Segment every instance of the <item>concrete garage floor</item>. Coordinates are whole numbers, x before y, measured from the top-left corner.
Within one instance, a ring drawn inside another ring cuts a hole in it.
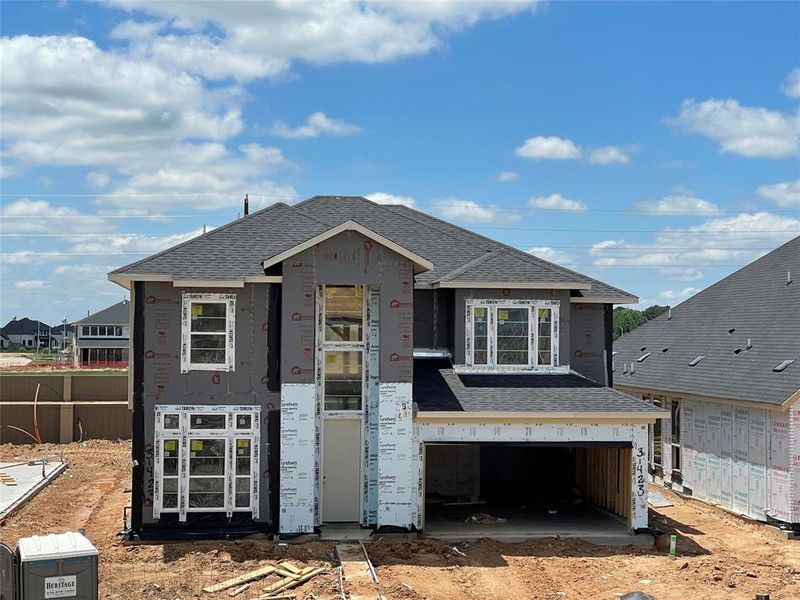
[[[506,542],[517,542],[541,538],[578,538],[597,545],[633,545],[645,547],[654,545],[654,537],[648,534],[630,535],[624,521],[590,505],[570,506],[559,505],[557,514],[549,514],[546,508],[515,509],[486,504],[454,507],[426,507],[425,527],[424,536],[452,541],[474,540],[488,538]],[[505,519],[504,522],[483,523],[470,520],[469,516],[484,513]]]

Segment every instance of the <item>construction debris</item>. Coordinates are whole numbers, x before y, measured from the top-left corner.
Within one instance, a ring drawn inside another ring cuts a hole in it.
[[[225,590],[237,586],[260,579],[276,571],[277,567],[269,565],[241,575],[207,587],[203,588],[203,592],[211,593]]]
[[[290,589],[299,585],[326,571],[325,567],[307,567],[298,574],[289,577],[285,577],[281,580],[267,587],[262,589],[262,595],[257,597],[260,600],[268,598],[273,599],[277,597],[276,593],[282,591]]]
[[[0,471],[0,483],[9,487],[18,485],[17,484],[16,480],[13,476],[9,475],[3,471]]]
[[[495,517],[489,514],[485,513],[477,513],[468,517],[464,522],[472,522],[484,525],[491,524],[500,523],[504,523],[507,519],[500,517]]]
[[[232,597],[237,595],[245,591],[249,588],[251,584],[250,583],[246,583],[232,590],[227,594]]]

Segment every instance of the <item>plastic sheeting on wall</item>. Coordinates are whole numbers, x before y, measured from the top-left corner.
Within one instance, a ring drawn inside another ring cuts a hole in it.
[[[314,384],[282,384],[281,389],[281,404],[280,505],[279,532],[284,533],[294,533],[313,532],[315,523],[316,507],[316,468],[315,463],[316,427],[316,397]]]
[[[800,514],[791,511],[791,500],[794,496],[791,451],[792,432],[790,415],[782,411],[743,407],[730,404],[682,400],[682,418],[683,486],[690,489],[693,495],[754,519],[765,521],[769,517],[788,522],[799,522]]]
[[[415,464],[417,457],[413,450],[412,397],[412,383],[381,383],[379,397],[379,439],[378,462],[378,526],[393,526],[410,528],[414,523],[413,509],[415,486],[413,480],[417,471]]]

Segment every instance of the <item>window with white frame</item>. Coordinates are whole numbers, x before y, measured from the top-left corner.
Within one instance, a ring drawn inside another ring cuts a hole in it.
[[[260,408],[255,406],[230,407],[184,406],[157,406],[155,412],[154,516],[158,518],[161,513],[178,513],[182,522],[188,513],[205,513],[224,512],[229,516],[236,512],[252,512],[254,518],[258,517],[259,436]]]
[[[322,302],[323,330],[320,343],[322,353],[324,410],[331,411],[362,411],[363,402],[365,335],[365,297],[363,285],[324,285],[322,292]]]
[[[510,370],[558,366],[557,351],[558,301],[522,300],[470,299],[466,305],[466,361],[468,366],[502,368]]]
[[[235,324],[235,294],[224,294],[208,293],[204,294],[184,293],[182,299],[182,325],[181,368],[182,372],[197,370],[234,371]]]

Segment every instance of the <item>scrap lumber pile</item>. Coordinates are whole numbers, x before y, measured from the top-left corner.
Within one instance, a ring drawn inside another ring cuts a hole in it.
[[[0,471],[0,483],[7,486],[11,487],[17,485],[16,479],[12,476],[3,471]]]
[[[317,567],[309,566],[302,569],[286,560],[275,565],[268,565],[241,575],[203,588],[205,593],[213,593],[228,590],[228,596],[237,596],[254,586],[254,582],[273,575],[281,578],[260,589],[262,594],[255,597],[259,600],[277,600],[293,598],[294,595],[284,593],[300,585],[327,571],[326,567]]]

